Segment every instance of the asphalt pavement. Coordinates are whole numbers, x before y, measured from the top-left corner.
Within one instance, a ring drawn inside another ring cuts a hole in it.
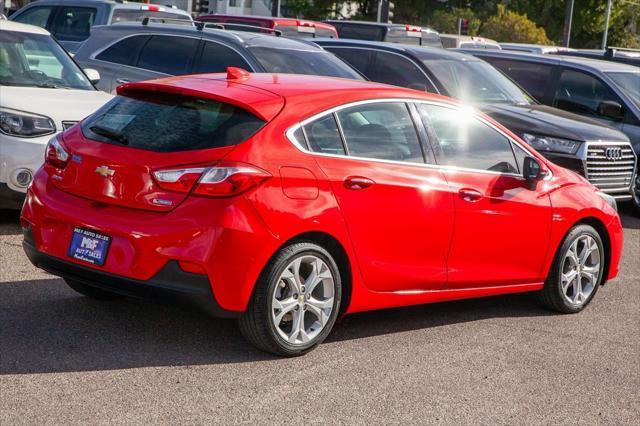
[[[528,295],[513,295],[359,314],[347,317],[336,326],[328,341],[306,356],[283,360],[257,351],[243,340],[233,321],[213,319],[175,307],[127,299],[114,302],[99,302],[76,295],[62,280],[33,268],[23,253],[17,214],[0,210],[0,425],[27,424],[157,424],[304,423],[394,424],[407,423],[490,424],[640,424],[640,220],[623,211],[625,246],[619,278],[600,289],[593,303],[579,315],[558,315],[535,306]]]

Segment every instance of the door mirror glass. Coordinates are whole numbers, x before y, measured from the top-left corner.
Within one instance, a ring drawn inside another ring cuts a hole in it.
[[[618,102],[612,101],[602,101],[598,106],[597,110],[598,114],[604,117],[609,118],[613,120],[618,120],[624,118],[624,111],[622,106]]]
[[[83,70],[87,77],[90,81],[93,84],[97,84],[100,80],[101,77],[99,71],[95,69],[89,68],[87,68]]]
[[[531,182],[541,180],[547,174],[543,170],[542,166],[538,160],[532,157],[525,157],[523,163],[523,175],[526,180]]]

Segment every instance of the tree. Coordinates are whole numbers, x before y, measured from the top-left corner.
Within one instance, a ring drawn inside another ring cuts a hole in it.
[[[430,27],[442,33],[455,34],[458,32],[458,19],[463,18],[468,19],[468,27],[469,35],[477,35],[481,24],[481,21],[471,9],[464,9],[454,8],[449,11],[447,10],[438,10],[434,11],[426,23]]]
[[[502,42],[532,43],[537,44],[553,44],[548,38],[544,29],[539,27],[525,15],[520,14],[506,9],[503,5],[498,5],[497,10],[497,14],[491,17],[482,25],[480,33],[482,36]]]

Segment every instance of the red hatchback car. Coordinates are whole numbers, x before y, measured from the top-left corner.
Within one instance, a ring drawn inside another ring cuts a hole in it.
[[[623,236],[614,201],[577,175],[552,164],[495,121],[446,98],[380,84],[313,76],[254,74],[231,68],[227,74],[184,76],[120,86],[119,95],[87,119],[49,141],[45,164],[36,174],[21,215],[25,251],[34,265],[61,277],[77,292],[103,300],[123,295],[164,297],[197,305],[216,316],[238,318],[241,331],[257,348],[285,356],[303,354],[324,340],[339,315],[375,309],[519,292],[535,292],[543,305],[565,313],[579,312],[591,301],[599,286],[617,275]]]

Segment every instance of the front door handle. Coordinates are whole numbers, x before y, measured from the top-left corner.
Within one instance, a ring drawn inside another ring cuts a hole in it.
[[[360,190],[365,189],[371,186],[376,182],[368,178],[359,176],[350,176],[344,179],[344,185],[347,189],[356,190]]]
[[[479,201],[482,197],[482,193],[474,189],[466,188],[461,188],[458,193],[461,199],[468,202],[475,202]]]
[[[129,83],[130,81],[129,79],[123,78],[120,78],[116,79],[116,81],[117,84],[122,84]]]

